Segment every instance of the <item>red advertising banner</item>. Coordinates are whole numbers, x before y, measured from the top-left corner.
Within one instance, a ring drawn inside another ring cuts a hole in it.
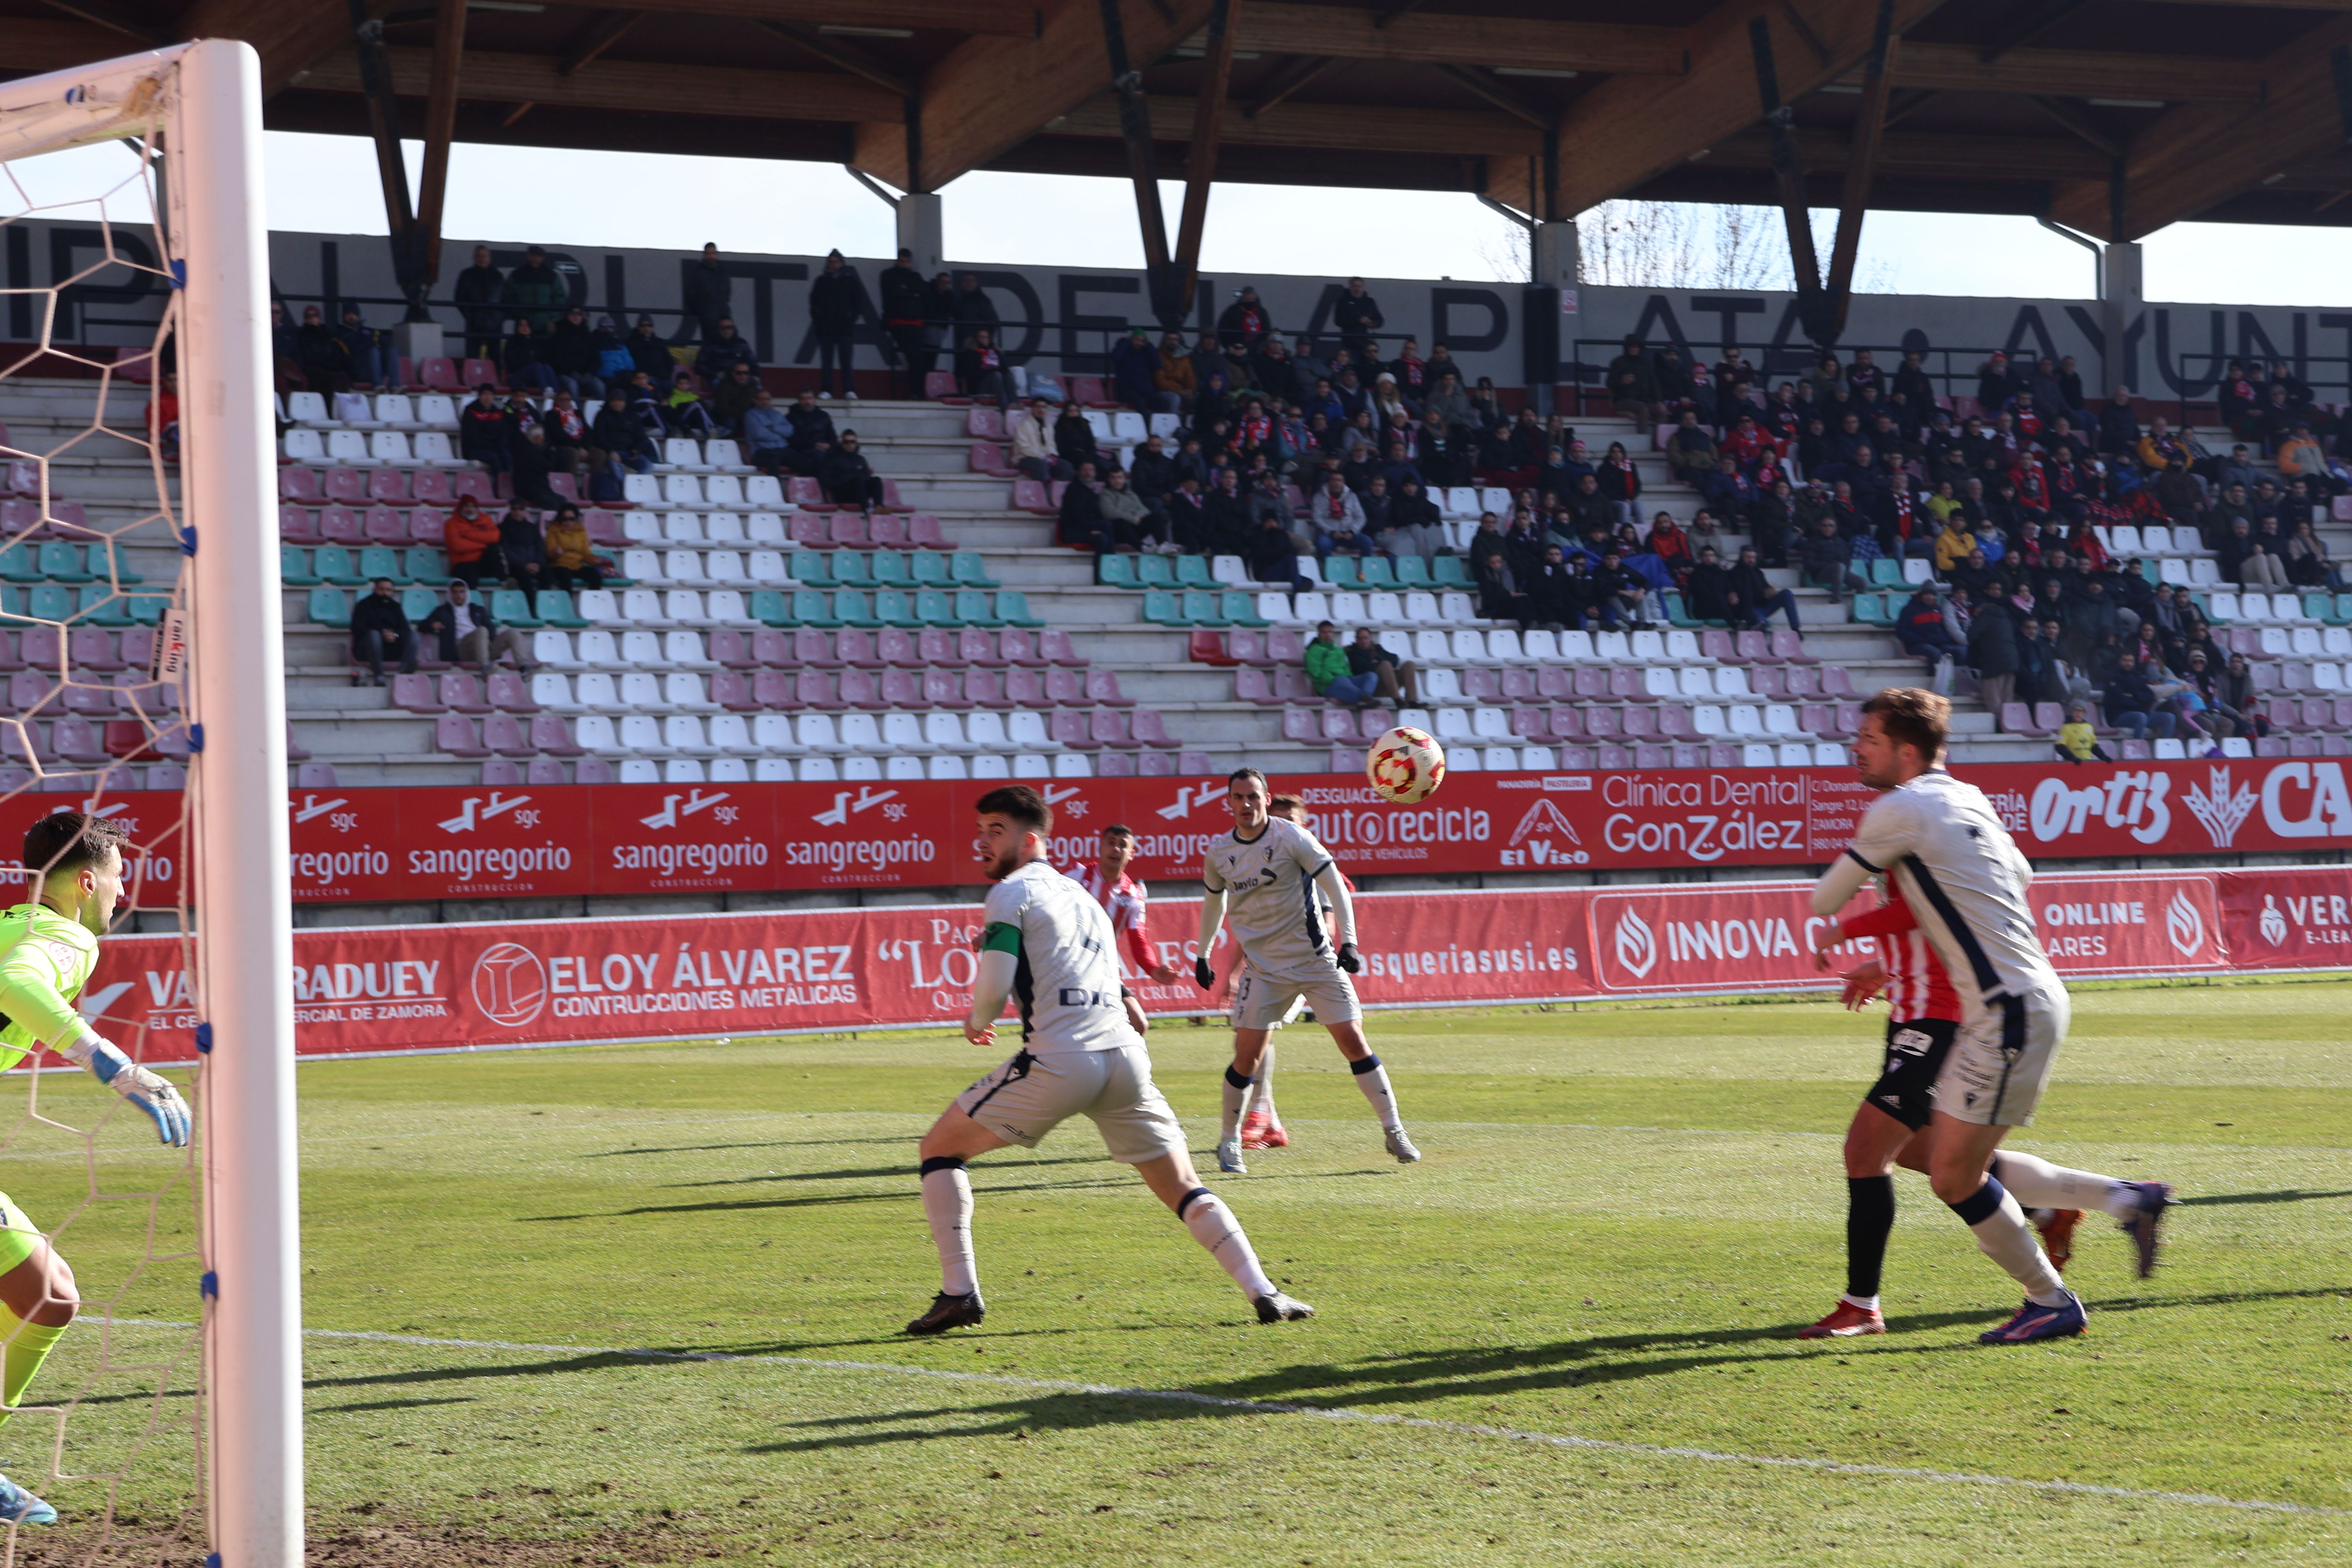
[[[415,901],[483,896],[625,896],[682,891],[978,886],[968,823],[987,780],[299,791],[289,802],[298,902]],[[1355,776],[1314,773],[1275,780],[1305,797],[1322,837],[1351,875],[1821,865],[1843,847],[1871,797],[1845,768],[1453,774],[1436,795],[1415,807],[1386,804]],[[2352,797],[2344,760],[2242,760],[2121,765],[1996,764],[1958,770],[1987,791],[2027,852],[2038,859],[2352,848]],[[1138,875],[1155,881],[1197,877],[1204,844],[1229,827],[1223,779],[1058,780],[1041,785],[1057,811],[1056,854],[1085,857],[1102,825],[1124,821],[1140,836]],[[131,795],[126,810],[177,811],[170,796]]]
[[[302,931],[294,934],[299,1047],[306,1056],[952,1024],[969,1009],[979,905]],[[1365,895],[1359,900],[1361,994],[1376,1007],[1819,987],[1811,956],[1811,916],[1806,882],[1734,882],[1706,885]],[[2036,920],[2060,972],[2074,978],[2352,964],[2352,871],[2323,868],[2226,872],[2042,874],[2031,892]],[[177,937],[110,938],[82,1005],[104,1031],[157,1060],[187,1060],[195,1024]],[[1164,900],[1152,909],[1161,952],[1189,977],[1163,987],[1131,973],[1129,983],[1153,1012],[1217,1010],[1189,981],[1197,905]],[[1215,968],[1231,970],[1231,946],[1221,938]]]

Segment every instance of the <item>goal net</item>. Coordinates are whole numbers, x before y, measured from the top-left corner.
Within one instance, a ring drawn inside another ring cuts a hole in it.
[[[127,831],[123,892],[106,933],[173,932],[173,962],[110,963],[104,947],[77,1005],[91,1030],[177,1082],[194,1116],[191,1146],[172,1148],[140,1110],[51,1053],[26,1056],[0,1093],[0,1205],[31,1270],[69,1266],[79,1309],[0,1430],[0,1470],[59,1516],[21,1515],[0,1539],[0,1563],[203,1560],[232,1568],[293,1568],[302,1558],[285,719],[272,482],[274,464],[257,58],[244,44],[205,41],[0,85],[0,904],[29,900],[37,868],[14,869],[26,829],[59,810],[96,814]],[[54,1284],[36,1310],[0,1313],[10,1367],[63,1314]]]

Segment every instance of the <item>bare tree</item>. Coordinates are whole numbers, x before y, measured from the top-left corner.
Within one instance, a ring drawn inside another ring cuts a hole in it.
[[[1600,204],[1578,217],[1582,281],[1589,284],[1661,288],[1787,289],[1794,287],[1783,219],[1776,208],[1617,200]],[[1818,249],[1826,254],[1834,226],[1835,214],[1817,210],[1811,215]],[[1884,269],[1881,264],[1872,268],[1873,282]]]

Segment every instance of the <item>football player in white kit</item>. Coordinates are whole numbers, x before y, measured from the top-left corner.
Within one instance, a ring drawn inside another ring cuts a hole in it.
[[[1112,1158],[1130,1164],[1248,1296],[1261,1322],[1312,1318],[1313,1308],[1283,1294],[1265,1274],[1238,1221],[1194,1173],[1181,1127],[1152,1080],[1141,1012],[1121,984],[1116,933],[1100,902],[1046,859],[1053,816],[1037,791],[1010,784],[980,797],[978,836],[986,874],[996,885],[985,899],[981,957],[964,1033],[974,1045],[990,1045],[1008,996],[1018,1000],[1024,1046],[1012,1058],[974,1083],[943,1112],[919,1143],[921,1198],[942,1267],[942,1286],[928,1311],[906,1326],[908,1334],[929,1335],[983,1321],[970,1227],[973,1203],[966,1162],[1010,1143],[1034,1149],[1059,1122],[1081,1113],[1094,1121]]]
[[[2037,938],[2026,894],[2032,870],[1980,790],[1956,779],[1940,765],[1949,724],[1949,701],[1922,689],[1888,689],[1867,700],[1853,752],[1860,782],[1883,793],[1865,814],[1850,848],[1821,877],[1811,898],[1815,915],[1832,918],[1873,875],[1884,875],[1901,893],[1949,977],[1961,1006],[1960,1025],[1932,1090],[1927,1160],[1931,1187],[1975,1233],[1979,1248],[2025,1288],[2027,1300],[2010,1321],[1979,1336],[1985,1343],[2014,1343],[2080,1334],[2087,1322],[2082,1300],[2063,1286],[2026,1221],[2021,1205],[2100,1209],[2117,1219],[2137,1246],[2141,1278],[2153,1272],[2160,1218],[2172,1201],[2170,1186],[2063,1169],[2030,1155],[2001,1152],[1998,1177],[1991,1173],[1996,1151],[2011,1128],[2028,1125],[2067,1030],[2071,1000]]]
[[[1241,954],[1234,988],[1234,1058],[1223,1079],[1222,1131],[1217,1153],[1222,1171],[1244,1173],[1238,1126],[1267,1037],[1301,996],[1331,1035],[1383,1128],[1386,1148],[1401,1163],[1415,1163],[1421,1155],[1404,1131],[1385,1069],[1370,1048],[1360,1022],[1362,1013],[1349,976],[1359,971],[1351,898],[1332,858],[1309,831],[1269,815],[1270,795],[1264,774],[1246,767],[1230,776],[1228,802],[1236,824],[1233,834],[1212,841],[1204,852],[1204,888],[1195,978],[1203,991],[1213,991],[1216,978],[1208,958],[1221,925],[1229,928]]]

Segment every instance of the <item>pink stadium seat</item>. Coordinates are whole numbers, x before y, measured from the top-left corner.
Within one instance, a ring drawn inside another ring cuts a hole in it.
[[[1008,704],[1017,708],[1042,708],[1047,706],[1043,672],[1028,667],[1013,666],[1003,670],[1005,695]]]
[[[1801,636],[1797,631],[1790,629],[1777,629],[1770,634],[1771,657],[1793,664],[1816,665],[1821,661],[1805,651]]]
[[[323,472],[323,495],[327,500],[349,506],[363,505],[366,501],[365,488],[360,469],[331,468]]]
[[[1557,741],[1581,741],[1585,735],[1582,710],[1562,706],[1554,706],[1549,711],[1550,736]]]
[[[1008,664],[1016,664],[1033,668],[1042,668],[1049,661],[1040,653],[1034,634],[1027,628],[1005,627],[998,634],[1002,659]]]
[[[1274,670],[1274,688],[1278,697],[1285,701],[1309,702],[1317,701],[1317,696],[1302,667],[1281,666]]]
[[[1584,728],[1587,737],[1596,742],[1617,740],[1621,732],[1619,710],[1608,707],[1591,707],[1583,710]]]
[[[799,661],[795,656],[792,638],[780,629],[761,626],[751,633],[749,645],[750,667],[780,669],[796,668]]]
[[[1091,669],[1086,674],[1085,689],[1088,700],[1106,706],[1129,708],[1134,706],[1134,700],[1122,695],[1116,672],[1108,669]]]
[[[1768,661],[1778,662],[1770,638],[1760,630],[1741,630],[1735,635],[1735,647],[1734,662],[1747,664]]]
[[[1176,742],[1165,731],[1161,715],[1156,709],[1139,709],[1129,718],[1135,744],[1173,750]]]
[[[1835,700],[1857,700],[1857,695],[1853,689],[1849,672],[1843,665],[1832,664],[1823,667],[1822,673],[1822,693],[1824,697]]]
[[[796,706],[824,711],[838,711],[845,706],[837,689],[834,676],[823,670],[804,666],[796,678]]]
[[[1004,441],[1008,435],[1003,412],[997,408],[975,404],[967,413],[966,434],[975,438],[992,441]]]
[[[1836,709],[1831,705],[1816,703],[1804,703],[1799,707],[1799,728],[1822,738],[1833,740],[1841,738],[1836,728]]]
[[[492,712],[484,721],[484,743],[488,750],[501,756],[513,757],[529,757],[534,749],[523,722],[517,715],[501,712]]]
[[[461,670],[451,670],[438,677],[437,693],[442,705],[456,711],[478,715],[490,712],[490,704],[484,700],[478,681],[472,673]]]
[[[920,686],[921,699],[926,706],[958,710],[969,710],[972,705],[963,693],[963,684],[953,671],[943,669],[929,669],[923,673]]]
[[[1229,667],[1237,662],[1236,656],[1228,653],[1223,634],[1211,629],[1192,629],[1188,637],[1188,657],[1191,661],[1218,667]]]
[[[1178,754],[1163,749],[1154,749],[1140,752],[1137,760],[1140,777],[1173,777],[1177,772]]]
[[[903,548],[906,544],[906,521],[904,515],[895,515],[877,512],[870,521],[868,530],[869,542],[873,546],[886,548]]]
[[[1463,670],[1461,678],[1463,693],[1473,703],[1484,705],[1498,701],[1503,694],[1498,672],[1491,667],[1473,667]]]
[[[929,706],[925,692],[922,675],[913,670],[891,668],[880,673],[877,689],[880,705],[890,709],[904,710],[920,709]],[[852,703],[863,708],[866,703]],[[845,701],[849,698],[845,689]]]
[[[1512,732],[1516,737],[1532,743],[1545,743],[1549,739],[1548,714],[1543,708],[1532,706],[1518,706],[1514,708],[1511,720]],[[1364,738],[1368,740],[1378,739],[1376,733]]]
[[[1719,663],[1735,661],[1736,647],[1732,633],[1727,629],[1711,627],[1703,629],[1699,633],[1700,650],[1703,657]]]
[[[1255,667],[1244,665],[1235,669],[1235,700],[1270,706],[1279,702],[1265,671]]]
[[[1047,627],[1037,633],[1039,655],[1048,663],[1067,668],[1085,668],[1089,661],[1076,653],[1067,631],[1060,628]]]
[[[1211,772],[1209,756],[1205,752],[1187,750],[1180,752],[1177,756],[1177,772],[1181,776],[1203,776]]]
[[[2294,754],[2293,742],[2291,739],[2276,736],[2268,736],[2258,739],[2253,746],[2256,757],[2268,758],[2290,756]]]
[[[577,504],[585,499],[580,492],[576,478],[572,472],[560,468],[545,476],[548,489],[561,500]]]
[[[1595,764],[1594,749],[1589,746],[1579,744],[1570,744],[1559,748],[1559,764],[1562,769],[1573,772],[1591,771]]]
[[[1536,672],[1523,668],[1515,667],[1500,670],[1501,698],[1513,702],[1530,701],[1538,694]]]
[[[1858,735],[1861,718],[1861,708],[1859,702],[1843,701],[1832,705],[1834,717],[1832,734],[1840,738]]]
[[[450,472],[439,469],[422,469],[415,471],[413,478],[415,499],[420,508],[430,507],[454,511],[457,497]]]
[[[1115,406],[1115,401],[1107,393],[1102,377],[1089,375],[1070,375],[1065,379],[1071,403],[1083,406],[1104,407]]]
[[[421,384],[427,389],[437,391],[456,391],[461,388],[457,361],[447,357],[432,357],[424,360],[418,369]]]
[[[1573,697],[1576,700],[1589,702],[1608,700],[1610,696],[1608,671],[1596,666],[1579,666],[1570,670]]]
[[[316,503],[323,499],[323,489],[318,469],[301,467],[288,467],[279,468],[279,496],[285,500]],[[12,515],[5,527],[11,535],[22,531],[23,525],[16,524]],[[0,503],[13,509],[16,503]]]
[[[787,479],[785,487],[787,500],[790,504],[806,510],[825,511],[835,510],[835,504],[827,500],[818,480],[813,477],[796,476]]]
[[[1286,627],[1273,627],[1265,632],[1265,661],[1278,667],[1299,665],[1303,658],[1303,648],[1297,630]]]
[[[533,756],[524,765],[525,783],[533,787],[565,784],[570,782],[564,763],[555,756],[545,754],[542,748],[542,754]]]
[[[836,669],[842,661],[835,655],[833,635],[820,628],[800,627],[793,632],[795,662],[800,665]]]
[[[864,515],[854,511],[840,511],[832,517],[828,532],[829,542],[836,547],[866,548],[874,542],[869,535],[867,521]]]
[[[1061,707],[1082,707],[1090,705],[1084,677],[1079,671],[1055,667],[1045,671],[1045,688],[1048,700]]]
[[[1013,480],[1009,505],[1012,509],[1046,516],[1057,515],[1045,483],[1024,478]]]
[[[540,705],[531,698],[526,679],[520,673],[499,669],[491,672],[487,684],[487,698],[492,707],[502,711],[524,715],[535,714],[541,710]]]
[[[1056,709],[1048,717],[1049,736],[1061,746],[1071,749],[1092,750],[1094,743],[1087,714],[1075,710]]]
[[[326,542],[354,548],[363,547],[368,542],[359,513],[346,506],[331,506],[321,510],[319,518],[320,531]]]
[[[843,666],[872,670],[881,668],[884,663],[876,652],[873,633],[866,628],[845,627],[835,633],[836,662]]]
[[[500,384],[497,364],[491,359],[468,359],[462,361],[459,369],[460,381],[465,388]]]
[[[1633,764],[1633,754],[1631,749],[1619,744],[1603,742],[1595,746],[1595,765],[1598,769],[1614,771],[1631,768]]]
[[[1757,695],[1770,700],[1784,700],[1789,695],[1786,669],[1777,666],[1759,666],[1750,672],[1750,687]]]
[[[789,536],[793,543],[813,549],[825,549],[831,544],[824,517],[803,510],[793,515],[789,524]]]
[[[1820,696],[1822,686],[1822,673],[1813,663],[1790,665],[1781,673],[1786,684],[1786,689],[1791,700]]]
[[[983,709],[1001,709],[1007,706],[1003,675],[997,671],[982,668],[968,668],[961,671],[961,687],[965,705]]]
[[[404,673],[393,675],[390,697],[391,706],[403,710],[422,714],[437,714],[446,710],[446,706],[435,693],[431,678],[422,674]]]
[[[302,545],[311,545],[324,542],[323,537],[318,531],[314,513],[310,508],[287,504],[278,509],[280,542]]]
[[[1608,689],[1610,700],[1618,701],[1648,702],[1657,700],[1644,689],[1643,671],[1635,668],[1617,667],[1608,670]]]
[[[1315,710],[1287,707],[1283,712],[1282,730],[1284,740],[1309,744],[1320,744],[1323,739],[1319,716]]]
[[[489,749],[483,744],[474,721],[467,715],[445,712],[436,721],[436,749],[442,752],[466,758],[478,759],[490,755]]]
[[[924,397],[932,400],[943,400],[959,395],[954,374],[950,372],[933,370],[926,374],[924,386]]]
[[[368,510],[362,520],[362,534],[368,543],[401,547],[413,543],[406,514],[380,505]]]
[[[450,475],[450,488],[454,497],[459,499],[470,496],[487,510],[491,508],[496,500],[489,474],[472,471],[456,471]]]
[[[996,640],[987,629],[977,627],[964,627],[958,633],[957,641],[958,653],[963,662],[985,668],[1003,668],[1006,662],[997,650]]]
[[[1621,735],[1624,740],[1638,742],[1656,739],[1660,732],[1658,711],[1654,708],[1637,706],[1625,709],[1621,717]]]
[[[2027,734],[2032,732],[2032,715],[2031,707],[2027,703],[2012,701],[2001,705],[1997,717],[1998,727],[2000,731],[2014,734]]]
[[[929,513],[916,512],[907,518],[908,530],[907,543],[911,548],[943,550],[950,548],[937,517]]]
[[[368,470],[366,491],[370,500],[392,505],[408,505],[411,500],[410,478],[411,470],[400,468],[387,467]]]
[[[1396,712],[1381,709],[1369,707],[1359,711],[1356,716],[1355,732],[1358,738],[1364,742],[1375,742],[1397,722]],[[1142,728],[1139,722],[1139,734]]]
[[[880,706],[878,684],[872,671],[852,667],[842,669],[839,681],[840,700],[845,708],[873,710]]]
[[[1670,747],[1655,743],[1641,743],[1633,748],[1633,767],[1643,770],[1657,770],[1671,766],[1673,754]]]
[[[1656,734],[1670,742],[1695,742],[1697,738],[1691,709],[1679,704],[1662,705],[1657,711]]]
[[[1137,776],[1139,757],[1135,752],[1107,752],[1097,756],[1094,763],[1096,776],[1107,778]]]
[[[784,711],[801,707],[795,677],[787,671],[777,669],[761,669],[751,677],[751,703],[757,711]]]
[[[875,634],[875,658],[880,664],[902,668],[916,668],[926,662],[920,656],[915,636],[903,628],[887,627]]]
[[[727,668],[740,670],[755,667],[757,660],[751,657],[745,634],[737,628],[720,627],[707,634],[707,656],[714,662]]]
[[[895,479],[884,475],[880,479],[881,500],[876,510],[902,514],[912,510],[903,503],[898,493]]]
[[[1536,693],[1543,701],[1553,702],[1570,700],[1574,694],[1573,674],[1567,667],[1548,665],[1535,672]]]
[[[589,753],[580,757],[574,765],[573,782],[583,784],[609,784],[614,782],[614,775],[610,763],[604,758]]]
[[[560,714],[541,712],[531,716],[530,730],[530,743],[535,752],[550,756],[569,758],[580,756],[582,750],[572,737],[568,721]]]

